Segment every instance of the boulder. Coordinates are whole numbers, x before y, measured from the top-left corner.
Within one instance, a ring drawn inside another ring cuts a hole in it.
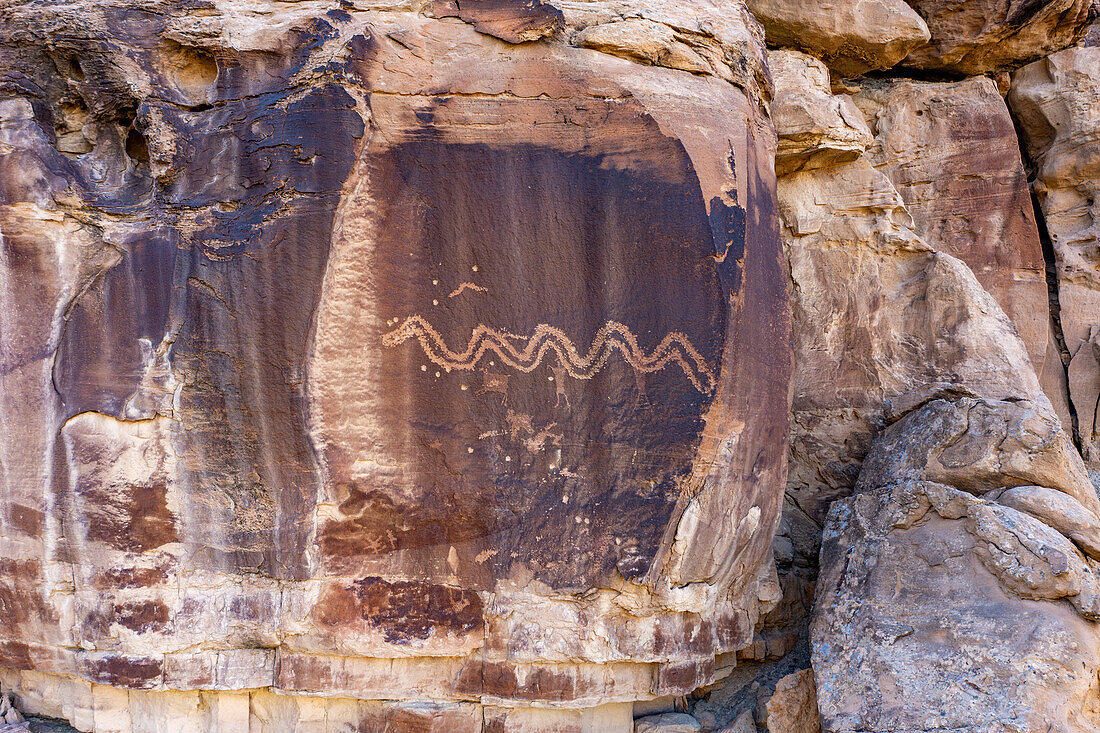
[[[777,683],[775,691],[766,704],[767,716],[767,728],[770,733],[820,733],[821,729],[818,711],[814,675],[812,669],[805,669],[786,676]]]
[[[1057,490],[1041,486],[1020,486],[1007,489],[996,498],[998,502],[1030,515],[1052,527],[1075,542],[1082,551],[1093,559],[1100,559],[1100,519],[1094,511],[1067,494]]]
[[[1079,45],[1083,47],[1095,47],[1100,46],[1100,18],[1089,27]]]
[[[1094,619],[1097,609],[1095,566],[1059,533],[1026,514],[948,486],[922,481],[906,481],[872,488],[831,505],[823,542],[818,602],[811,629],[822,729],[828,733],[856,730],[942,731],[1037,730],[1092,731],[1100,724],[1100,717],[1090,701],[1100,663]]]
[[[695,718],[690,715],[682,713],[664,713],[656,715],[647,716],[634,720],[634,733],[700,733],[702,726]]]
[[[853,76],[872,70],[892,67],[904,58],[911,50],[929,41],[929,31],[922,18],[902,0],[844,0],[828,4],[811,3],[798,0],[748,0],[748,7],[764,26],[769,44],[803,51],[822,59],[831,68],[844,76]]]
[[[935,398],[908,413],[881,433],[863,463],[856,490],[903,481],[924,480],[948,484],[980,495],[1007,486],[1041,485],[1059,490],[1100,517],[1100,504],[1084,466],[1069,438],[1047,406],[1019,400],[983,400],[963,396],[961,399]]]
[[[757,733],[757,727],[755,724],[752,712],[748,710],[743,710],[730,725],[721,729],[718,733]]]
[[[10,730],[10,733],[14,733],[22,725],[24,729],[29,730],[29,726],[25,725],[25,720],[21,713],[12,705],[10,697],[6,691],[0,694],[0,731]]]
[[[926,22],[931,35],[930,42],[911,51],[903,63],[916,68],[944,71],[965,75],[985,74],[1015,68],[1073,45],[1083,36],[1098,10],[1093,0],[969,0],[963,3],[952,0],[906,0]]]
[[[830,94],[829,71],[822,62],[811,56],[796,51],[779,49],[769,52],[768,59],[776,91],[770,107],[777,134],[776,173],[781,176],[801,170],[826,167],[857,159],[870,145],[873,138],[860,112],[848,96]]]

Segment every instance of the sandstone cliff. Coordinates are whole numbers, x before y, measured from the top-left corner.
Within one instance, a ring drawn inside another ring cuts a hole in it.
[[[302,2],[13,0],[0,5],[0,699],[8,726],[22,715],[60,718],[82,731],[775,731],[1092,731],[1100,728],[1100,466],[1100,224],[1100,7],[1091,0],[992,3],[619,0],[306,0]]]

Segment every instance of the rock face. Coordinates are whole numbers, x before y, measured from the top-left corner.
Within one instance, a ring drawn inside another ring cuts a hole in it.
[[[873,487],[833,505],[825,531],[819,599],[813,630],[822,728],[827,731],[880,730],[931,731],[1043,730],[1092,731],[1100,724],[1100,713],[1095,706],[1096,670],[1100,668],[1093,617],[1097,609],[1095,568],[1069,540],[1036,519],[991,500],[936,483],[918,480]]]
[[[643,717],[636,720],[634,724],[634,733],[699,733],[701,726],[692,716],[680,713],[664,713],[656,715]]]
[[[880,435],[863,464],[855,495],[831,505],[821,551],[821,577],[811,633],[824,731],[877,730],[1041,730],[1092,731],[1100,724],[1100,709],[1095,704],[1098,659],[1096,619],[1100,617],[1100,568],[1095,561],[1099,503],[1076,452],[1043,405],[942,395],[907,412]]]
[[[822,59],[832,68],[844,75],[857,75],[871,70],[891,67],[903,59],[913,49],[927,42],[930,38],[928,27],[918,14],[901,0],[870,0],[866,2],[847,0],[826,4],[788,0],[748,0],[749,8],[765,27],[769,44],[802,50]]]
[[[993,81],[979,77],[955,83],[864,82],[854,98],[874,129],[875,143],[868,152],[868,160],[891,180],[912,216],[916,233],[935,248],[962,260],[974,273],[982,287],[993,296],[1018,330],[1042,385],[1064,425],[1072,424],[1067,402],[1065,373],[1049,312],[1046,267],[1013,121]]]
[[[772,733],[819,733],[821,729],[816,700],[816,690],[813,670],[807,669],[782,678],[777,684],[775,693],[766,704],[768,730]]]
[[[0,724],[31,730],[42,715],[94,732],[693,733],[1083,733],[1100,729],[1100,28],[1098,0],[735,0],[302,0],[298,2],[9,0],[0,6]]]
[[[795,361],[791,465],[784,518],[776,545],[785,599],[761,626],[765,645],[795,634],[814,601],[811,635],[818,699],[797,709],[820,712],[823,731],[985,729],[984,722],[1028,721],[1020,730],[1046,730],[1047,722],[1085,731],[1094,723],[1088,701],[1096,676],[1096,579],[1087,551],[1100,506],[1080,458],[1029,362],[1029,353],[1048,351],[1047,297],[1039,241],[1007,110],[988,79],[946,84],[863,81],[855,99],[870,124],[863,155],[836,120],[851,102],[831,97],[812,61],[789,52],[772,53],[779,149],[797,164],[783,167],[778,186],[784,243],[791,266]],[[965,681],[987,669],[999,678],[976,696]],[[992,294],[1017,307],[1020,328],[1005,316]],[[1021,615],[1045,631],[1033,639],[1016,625]],[[825,522],[820,581],[815,577],[820,523]],[[1039,312],[1029,349],[1019,337]],[[1031,671],[1017,660],[1033,656],[1044,661]],[[988,293],[963,258],[990,282]],[[933,523],[928,504],[945,507]],[[1010,500],[987,508],[1003,492]]]
[[[1092,469],[1100,468],[1100,432],[1097,421],[1097,401],[1100,391],[1100,265],[1097,250],[1100,240],[1100,48],[1084,46],[1065,50],[1015,72],[1008,99],[1022,129],[1024,142],[1036,169],[1035,193],[1041,204],[1057,267],[1059,316],[1069,358],[1068,374],[1070,398],[1076,412],[1076,425],[1082,451]]]
[[[862,460],[890,402],[902,395],[957,388],[995,399],[1027,398],[1047,402],[1032,371],[1025,369],[1029,356],[1011,324],[964,264],[920,237],[901,196],[888,178],[871,165],[872,153],[853,161],[794,172],[779,179],[779,201],[784,237],[792,274],[796,364],[792,413],[792,453],[785,532],[811,566],[817,555],[817,523],[823,522],[829,501],[851,490]],[[813,91],[822,136],[786,133],[794,128],[777,116],[780,146],[795,155],[801,144],[805,156],[820,155],[819,146],[851,158],[851,143],[826,132],[836,126],[836,107],[847,103],[829,98],[812,76],[798,88]],[[789,54],[772,54],[779,103],[793,93],[785,86],[799,78],[780,69],[813,67]]]
[[[860,111],[848,96],[833,96],[830,91],[829,71],[822,62],[808,55],[788,50],[776,50],[768,53],[776,91],[770,109],[777,131],[776,173],[781,176],[801,170],[820,168],[855,160],[869,147],[873,139]]]
[[[1093,47],[1100,46],[1100,19],[1099,19],[1093,23],[1086,32],[1085,36],[1079,44],[1084,47]]]
[[[926,22],[931,35],[930,42],[912,51],[905,60],[905,65],[971,75],[982,74],[1013,68],[1073,45],[1082,37],[1090,22],[1098,13],[1094,0],[1010,0],[1006,1],[906,0]]]
[[[0,667],[21,698],[92,730],[153,729],[176,716],[208,729],[294,730],[319,717],[375,731],[397,719],[435,729],[626,730],[633,700],[688,692],[713,680],[716,656],[749,644],[759,613],[776,600],[769,547],[783,492],[790,364],[789,323],[771,169],[775,137],[762,106],[767,86],[759,37],[743,8],[705,4],[677,10],[716,30],[690,46],[705,63],[697,76],[583,48],[608,25],[636,20],[610,5],[571,15],[544,3],[496,3],[356,9],[230,4],[196,14],[173,4],[88,3],[55,8],[29,1],[4,8],[0,113],[1,351],[0,520]],[[323,693],[323,702],[262,691]],[[672,16],[654,10],[643,20],[660,26]]]

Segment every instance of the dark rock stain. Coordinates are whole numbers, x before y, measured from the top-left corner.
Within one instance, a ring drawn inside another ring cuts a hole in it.
[[[26,535],[32,537],[39,536],[44,524],[45,514],[40,510],[18,504],[13,503],[8,506],[8,522],[15,528]]]
[[[561,30],[564,26],[564,16],[561,10],[552,4],[543,0],[434,0],[433,11],[437,17],[458,17],[474,26],[478,31],[511,43],[520,43],[537,39]]]
[[[415,501],[399,500],[381,485],[362,486],[340,476],[345,457],[329,455],[329,464],[342,488],[344,520],[323,527],[320,542],[325,554],[348,558],[493,536],[492,572],[506,574],[512,557],[519,557],[540,579],[560,587],[589,587],[617,568],[629,578],[647,572],[678,494],[678,479],[689,472],[721,369],[730,293],[740,286],[736,259],[743,255],[746,223],[742,208],[717,204],[708,218],[694,169],[679,143],[663,136],[649,118],[637,112],[623,124],[645,143],[646,163],[630,166],[598,153],[569,153],[529,144],[450,144],[428,127],[393,149],[371,156],[377,200],[384,202],[375,272],[386,284],[378,311],[400,317],[423,316],[451,350],[463,351],[478,324],[523,338],[548,325],[582,357],[598,347],[609,323],[623,324],[647,356],[673,335],[695,349],[709,376],[696,385],[677,361],[650,372],[641,372],[616,348],[587,380],[570,376],[554,350],[530,373],[513,369],[492,353],[472,370],[448,370],[428,361],[416,338],[383,350],[382,391],[392,397],[381,407],[388,453],[400,455],[416,488]],[[451,293],[464,281],[484,289]]]
[[[0,633],[10,634],[14,635],[21,625],[42,622],[55,622],[57,617],[39,590],[44,584],[40,563],[36,560],[16,560],[9,558],[0,558]]]
[[[159,345],[166,332],[176,249],[170,241],[151,232],[147,238],[132,242],[116,265],[107,270],[85,289],[70,307],[55,361],[54,381],[69,416],[91,410],[122,418],[125,400],[140,386],[146,355]],[[140,340],[146,341],[145,354]]]
[[[15,641],[0,641],[0,666],[12,669],[30,670],[35,668],[30,648],[26,643]]]
[[[133,657],[118,655],[108,655],[101,657],[81,660],[80,671],[83,676],[98,683],[126,689],[149,689],[157,686],[162,676],[163,664],[161,658]]]
[[[123,589],[149,587],[164,582],[167,578],[167,568],[162,566],[150,568],[116,567],[99,573],[93,581],[95,587],[103,590],[114,589]]]
[[[381,630],[388,642],[397,644],[426,639],[437,633],[467,634],[483,627],[483,610],[480,598],[475,592],[449,586],[409,581],[390,582],[377,577],[368,577],[356,581],[349,586],[330,588],[323,596],[315,611],[318,621],[325,626],[341,626],[358,619],[366,621],[369,626]]]
[[[227,107],[224,130],[211,129],[213,139],[204,150],[217,151],[228,137],[241,142],[230,162],[195,155],[194,170],[205,170],[188,183],[181,178],[171,195],[190,202],[238,200],[230,211],[209,210],[207,224],[199,228],[184,262],[188,274],[181,310],[182,325],[174,350],[175,362],[195,377],[180,397],[191,426],[187,438],[194,459],[187,464],[196,484],[228,495],[235,507],[233,518],[204,517],[201,501],[196,503],[201,522],[230,527],[230,555],[236,565],[287,577],[305,577],[304,554],[310,512],[319,480],[305,425],[305,397],[302,387],[309,336],[327,260],[333,212],[364,127],[346,91],[331,85],[314,90],[282,111],[273,109],[278,97]],[[215,177],[222,182],[212,189],[204,184]]]
[[[1005,24],[1011,28],[1018,29],[1024,26],[1046,7],[1050,4],[1049,0],[1020,0],[1017,2],[1010,2],[1005,19]]]
[[[462,670],[455,682],[456,693],[467,695],[486,695],[507,699],[567,702],[591,693],[590,686],[579,676],[575,668],[569,665],[531,667],[520,674],[515,664],[504,661],[471,660]]]
[[[161,473],[157,479],[147,483],[122,486],[103,485],[101,476],[93,475],[78,478],[77,493],[83,500],[87,540],[103,542],[119,550],[144,552],[178,540],[176,518],[167,507],[167,495],[166,476]]]
[[[114,616],[117,623],[126,628],[136,632],[152,632],[163,631],[169,624],[169,608],[161,601],[144,601],[116,604],[114,608]]]
[[[338,36],[333,24],[348,20],[339,12],[287,32],[280,53],[204,50],[163,37],[170,14],[107,5],[93,10],[106,26],[83,23],[79,7],[59,7],[54,15],[31,16],[27,28],[0,31],[17,73],[0,70],[0,92],[31,99],[39,127],[53,146],[33,151],[46,177],[46,190],[15,190],[27,176],[0,170],[0,199],[37,200],[67,186],[93,218],[101,213],[141,217],[120,241],[105,245],[97,272],[81,273],[84,287],[69,305],[52,375],[67,418],[89,409],[119,418],[137,390],[157,346],[185,384],[179,393],[184,461],[173,481],[200,489],[182,498],[186,538],[200,548],[195,561],[288,577],[305,577],[305,550],[318,476],[305,425],[303,383],[307,346],[327,260],[333,214],[364,129],[353,99],[338,83],[321,83],[305,91],[288,84],[314,49]],[[73,529],[86,524],[89,537],[141,552],[176,538],[168,528],[161,487],[113,487],[109,493],[86,485],[81,488],[105,505],[71,521]],[[148,97],[137,92],[124,71],[131,62],[151,77]],[[341,81],[346,72],[330,63],[325,77]],[[64,470],[54,481],[58,493],[69,491]],[[113,35],[110,49],[102,45],[103,26]],[[209,507],[232,505],[228,517]],[[360,36],[357,48],[369,50],[369,40]],[[89,124],[95,141],[81,137]]]

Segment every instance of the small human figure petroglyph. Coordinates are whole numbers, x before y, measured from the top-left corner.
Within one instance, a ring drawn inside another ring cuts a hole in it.
[[[555,365],[551,365],[551,369],[554,375],[555,393],[556,398],[554,407],[558,408],[564,399],[566,407],[571,407],[565,386],[567,371],[565,367],[560,362]]]

